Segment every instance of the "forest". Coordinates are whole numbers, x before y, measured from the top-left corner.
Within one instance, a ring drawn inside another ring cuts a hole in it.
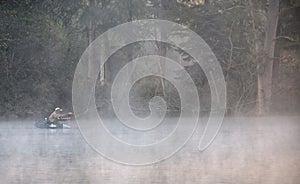
[[[294,115],[300,113],[300,0],[295,0],[73,0],[1,0],[0,6],[0,118],[27,118],[47,115],[57,106],[72,111],[72,85],[74,73],[81,56],[87,47],[99,36],[111,28],[124,23],[144,19],[162,19],[186,26],[204,39],[216,56],[222,68],[226,82],[227,94],[226,115],[233,115]],[[110,91],[112,83],[118,72],[125,64],[138,57],[153,54],[167,57],[170,52],[176,53],[180,58],[184,67],[195,83],[201,103],[201,111],[204,115],[210,111],[210,90],[206,77],[201,68],[191,57],[183,51],[161,42],[143,42],[129,45],[117,51],[101,69],[97,82],[95,99],[98,110],[110,114],[112,110],[110,96]],[[171,83],[159,77],[151,76],[138,81],[131,90],[130,105],[136,114],[149,112],[148,102],[155,96],[161,96],[166,102],[170,113],[177,114],[180,109],[180,102],[177,91]],[[163,71],[168,69],[161,66]]]

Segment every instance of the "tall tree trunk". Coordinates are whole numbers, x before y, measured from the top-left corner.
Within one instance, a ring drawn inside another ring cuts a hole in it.
[[[106,83],[104,82],[109,82],[110,78],[109,79],[110,73],[109,63],[107,62],[106,62],[102,65],[100,65],[100,84],[103,85]],[[103,38],[103,45],[101,45],[100,55],[102,63],[103,61],[104,63],[104,59],[103,56],[106,55],[107,49],[105,49],[109,47],[109,43],[108,38],[109,37],[105,36]]]
[[[110,78],[110,73],[111,69],[109,64],[110,63],[106,62],[102,65],[100,65],[100,83],[101,85],[105,85],[106,82],[109,83],[111,79]],[[101,53],[100,58],[101,56],[101,61],[104,62],[104,60],[103,56],[106,55],[107,49],[108,48],[110,47],[108,37],[104,37],[104,41],[102,46],[101,47]],[[104,10],[106,9],[109,3],[109,0],[101,0],[101,9]]]
[[[265,30],[264,51],[264,55],[261,62],[259,62],[257,67],[258,71],[257,78],[258,82],[257,101],[257,111],[258,115],[263,115],[269,113],[271,105],[272,87],[272,78],[273,70],[274,56],[276,36],[277,26],[278,22],[279,8],[279,0],[270,0],[269,2],[268,17]]]
[[[256,28],[256,24],[254,16],[254,11],[252,11],[256,8],[253,5],[252,0],[249,0],[249,9],[252,21],[252,28],[254,43],[255,61],[255,63],[257,63],[256,69],[258,73],[260,71],[260,67],[258,59],[260,58],[258,57],[262,46],[261,47],[260,41],[258,38],[258,34],[259,34],[257,29]],[[262,92],[258,92],[257,95],[256,105],[256,109],[257,113],[261,112],[263,108],[263,101]],[[261,80],[258,79],[257,82],[257,89],[258,91],[262,90],[262,84]]]
[[[159,56],[162,56],[162,58],[160,58],[160,62],[159,67],[161,75],[164,76],[165,70],[165,66],[166,58],[165,60],[167,49],[166,44],[161,42],[158,44],[160,45],[159,48]],[[166,96],[165,91],[165,84],[164,79],[163,77],[159,78],[161,79],[162,92],[163,96]]]
[[[95,73],[96,66],[94,65],[97,64],[93,62],[95,62],[94,54],[95,52],[94,48],[90,48],[88,51],[88,55],[87,72],[88,73],[87,76],[86,81],[83,85],[87,88],[92,88],[94,89],[90,91],[90,94],[87,94],[89,98],[88,103],[87,109],[84,110],[84,112],[88,112],[91,104],[95,101],[95,96],[93,93],[95,86],[93,86],[93,81],[92,79]],[[95,0],[88,0],[89,12],[89,18],[87,27],[88,33],[88,41],[89,47],[95,38],[95,31],[94,18],[94,14]]]
[[[88,24],[87,29],[88,27],[88,40],[89,46],[92,43],[95,38],[95,32],[94,17],[94,13],[93,13],[95,5],[95,0],[89,0],[89,13],[90,15]],[[90,49],[88,53],[88,79],[90,80],[92,77],[94,70],[95,66],[94,68],[93,60],[94,50],[92,49]]]
[[[159,67],[160,73],[163,77],[164,76],[165,70],[165,66],[167,50],[167,44],[162,42],[156,42],[158,50],[159,57],[160,56],[162,56],[162,58],[160,58],[160,62]],[[163,19],[165,19],[165,11],[167,11],[168,2],[169,3],[170,3],[175,0],[171,0],[165,1],[161,0],[160,3],[160,10],[158,14],[158,18]],[[160,77],[160,81],[162,89],[162,95],[165,96],[166,96],[165,91],[165,85],[164,78],[162,77]],[[162,39],[166,39],[167,33],[162,30],[157,30],[159,31],[158,36]]]
[[[132,0],[127,0],[127,2],[128,16],[127,21],[129,22],[133,21],[133,4]],[[135,69],[135,65],[134,63],[133,67],[128,67],[127,71],[128,81],[128,83],[129,81],[130,83],[133,78],[133,73]],[[134,45],[131,45],[127,52],[128,62],[131,62],[133,59],[133,53]]]
[[[279,77],[280,61],[280,50],[278,44],[276,44],[275,47],[274,59],[273,68],[273,83],[275,83],[275,85],[278,81]]]

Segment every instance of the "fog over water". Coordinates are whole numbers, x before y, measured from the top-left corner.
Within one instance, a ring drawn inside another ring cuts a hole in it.
[[[34,121],[0,122],[0,173],[1,183],[99,183],[171,183],[207,183],[211,184],[222,183],[250,184],[255,183],[273,184],[296,183],[300,182],[300,117],[278,117],[248,118],[225,118],[224,122],[217,137],[209,148],[200,153],[197,147],[203,128],[203,123],[198,127],[190,141],[180,151],[170,158],[163,161],[145,166],[129,166],[116,163],[103,157],[91,148],[82,137],[75,122],[68,122],[72,129],[41,129],[34,127]],[[139,143],[139,137],[133,137],[114,120],[110,120],[109,128],[115,136]],[[172,118],[153,135],[159,138],[166,136],[170,129],[174,128]],[[116,148],[115,152],[123,152]]]
[[[0,184],[183,184],[300,184],[300,11],[300,0],[110,0],[1,0],[0,5]],[[104,123],[97,122],[97,117]]]

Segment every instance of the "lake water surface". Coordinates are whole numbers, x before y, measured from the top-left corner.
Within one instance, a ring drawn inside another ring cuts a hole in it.
[[[300,184],[300,117],[267,117],[265,118],[226,118],[217,137],[211,146],[203,152],[199,152],[197,148],[201,131],[203,127],[199,127],[187,145],[172,157],[159,163],[145,166],[129,166],[116,163],[104,158],[90,147],[83,138],[75,122],[70,122],[72,129],[39,129],[34,127],[34,122],[29,121],[7,122],[0,122],[0,183],[6,184],[23,183],[34,183],[38,184],[47,183],[63,183],[82,184],[86,183],[139,184],[143,183],[156,184],[181,184],[185,183],[222,184],[261,184]],[[139,142],[138,137],[130,137],[130,133],[114,124],[112,119],[111,129],[112,133],[121,138],[127,135],[128,140]],[[167,124],[153,136],[159,139],[164,136],[166,132],[175,125]]]

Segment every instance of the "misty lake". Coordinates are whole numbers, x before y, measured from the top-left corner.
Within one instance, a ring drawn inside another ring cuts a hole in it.
[[[300,117],[265,117],[263,118],[226,118],[217,137],[211,146],[203,152],[199,152],[197,147],[200,139],[201,126],[199,126],[192,138],[180,151],[170,158],[155,164],[144,166],[129,166],[116,163],[105,158],[92,149],[84,140],[75,122],[70,122],[72,129],[40,129],[35,127],[33,121],[0,122],[0,173],[1,183],[9,184],[20,183],[65,183],[80,184],[89,183],[136,184],[147,183],[152,184],[197,183],[214,184],[218,183],[227,184],[250,184],[254,183],[271,184],[295,184],[300,182]],[[127,133],[112,123],[111,128],[113,133],[120,137]],[[164,131],[158,131],[157,138],[163,135]]]

